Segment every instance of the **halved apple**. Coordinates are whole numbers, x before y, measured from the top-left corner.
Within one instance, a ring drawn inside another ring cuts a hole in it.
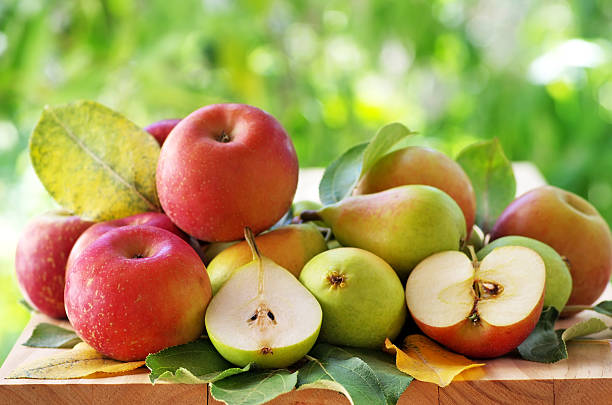
[[[482,262],[472,261],[463,253],[455,251],[447,251],[434,254],[418,264],[409,276],[406,286],[407,306],[415,322],[426,335],[453,350],[470,357],[487,358],[500,356],[514,349],[531,333],[539,318],[542,308],[545,289],[545,264],[539,255],[529,248],[518,246],[505,246],[494,250],[486,256]]]

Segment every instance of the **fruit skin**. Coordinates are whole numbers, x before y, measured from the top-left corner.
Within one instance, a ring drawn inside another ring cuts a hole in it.
[[[288,211],[297,187],[298,171],[298,161],[292,142],[279,122],[269,114],[252,106],[237,104],[215,104],[196,110],[180,122],[172,131],[162,148],[157,167],[156,180],[159,199],[165,212],[179,228],[199,239],[210,242],[230,241],[242,238],[243,228],[248,225],[257,234],[270,227]]]
[[[182,119],[166,119],[155,122],[144,128],[144,130],[150,134],[156,139],[160,146],[162,146],[171,131]]]
[[[284,368],[296,362],[309,352],[316,341],[321,327],[322,317],[321,306],[313,295],[288,271],[261,254],[251,230],[247,227],[245,231],[245,237],[252,255],[252,260],[237,270],[234,275],[219,291],[212,299],[205,318],[207,335],[219,353],[227,360],[241,367],[251,363],[262,368]]]
[[[159,228],[143,225],[118,228],[108,232],[87,246],[67,270],[66,275],[65,304],[68,318],[78,335],[93,348],[109,357],[123,361],[142,360],[149,354],[174,345],[184,344],[199,337],[204,329],[204,313],[212,295],[209,279],[202,262],[194,250],[183,240],[174,234]]]
[[[167,230],[186,240],[187,236],[179,229],[175,226],[167,216],[161,213],[151,212],[146,212],[115,220],[97,223],[89,228],[78,238],[69,255],[66,267],[69,267],[70,265],[87,246],[107,232],[121,227],[139,225],[147,225]]]
[[[30,304],[44,314],[56,318],[65,318],[64,299],[65,272],[67,258],[75,242],[82,233],[94,223],[81,218],[59,210],[45,213],[31,220],[26,226],[17,244],[15,263],[17,279],[23,293]]]
[[[330,226],[340,245],[356,247],[370,251],[380,257],[392,266],[402,281],[406,279],[412,268],[429,255],[443,250],[458,250],[466,236],[465,221],[461,210],[454,200],[441,190],[426,185],[408,185],[394,188],[373,194],[348,197],[333,205],[327,206],[317,212],[318,216]]]
[[[518,236],[507,236],[496,240],[483,248],[477,253],[477,257],[480,261],[495,248],[505,246],[521,246],[529,248],[538,253],[544,261],[546,269],[546,289],[543,306],[554,306],[561,313],[570,295],[572,288],[572,280],[571,275],[567,266],[560,255],[552,248],[546,244],[530,238]]]
[[[257,367],[262,368],[283,368],[295,363],[308,353],[315,343],[319,335],[319,328],[309,337],[303,341],[293,345],[274,349],[274,357],[267,356],[255,351],[240,350],[226,345],[219,341],[215,335],[209,333],[209,337],[215,348],[225,359],[234,364],[243,367],[250,363],[256,363]]]
[[[419,264],[410,276],[406,285],[406,298],[412,318],[424,334],[452,350],[469,357],[480,358],[492,358],[501,356],[513,350],[525,340],[536,326],[542,310],[545,292],[545,281],[543,276],[540,297],[535,306],[521,320],[509,325],[494,325],[479,317],[476,323],[466,316],[455,324],[445,327],[428,325],[417,317],[410,302],[410,296],[413,289],[410,284],[418,273],[423,270],[431,272],[432,268],[422,268],[429,263],[438,259],[443,255],[451,254],[457,256],[457,261],[462,260],[466,261],[469,266],[473,266],[462,252],[440,252],[429,257]],[[536,258],[540,264],[542,272],[545,273],[545,264],[536,252],[524,247],[510,246],[505,246],[497,249],[525,249],[536,255]],[[467,285],[471,286],[474,280],[480,278],[474,272]],[[510,253],[506,256],[511,260],[514,254]],[[432,296],[436,296],[436,292],[432,292]],[[450,303],[455,303],[447,299],[445,300]],[[496,280],[484,280],[488,281],[498,281]],[[471,297],[475,296],[473,291]]]
[[[334,344],[368,348],[382,348],[385,338],[394,339],[398,335],[405,321],[407,312],[402,284],[397,275],[387,263],[376,255],[362,249],[345,247],[326,251],[316,256],[307,263],[300,275],[300,281],[318,299],[323,311],[323,321],[320,334],[321,340]]]
[[[608,225],[591,204],[575,194],[552,186],[542,186],[520,196],[507,207],[498,219],[492,232],[492,238],[497,239],[504,236],[517,235],[528,237],[546,243],[565,259],[571,273],[573,286],[567,305],[591,305],[600,297],[609,282],[612,270],[612,237]]]
[[[313,257],[323,251],[328,250],[325,240],[317,228],[312,224],[307,223],[296,225],[287,225],[260,235],[255,238],[256,243],[262,255],[267,257],[291,273],[297,278],[305,264]],[[242,241],[222,251],[211,261],[207,269],[211,282],[214,295],[238,268],[252,261],[252,253],[246,241]]]
[[[445,192],[457,202],[461,209],[465,218],[467,231],[471,231],[474,224],[476,212],[476,198],[471,181],[460,165],[443,153],[426,147],[412,146],[395,151],[384,156],[368,171],[360,181],[355,191],[356,195],[375,193],[402,185],[418,184],[427,185],[438,188]]]

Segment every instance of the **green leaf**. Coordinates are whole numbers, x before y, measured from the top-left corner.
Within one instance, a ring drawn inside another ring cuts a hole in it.
[[[253,371],[232,376],[212,383],[210,387],[211,394],[216,400],[223,401],[229,405],[257,405],[262,404],[271,400],[282,394],[292,391],[297,382],[297,372],[292,373],[287,370],[281,369],[279,370],[261,370]]]
[[[319,185],[319,196],[322,203],[326,205],[335,203],[350,195],[360,178],[384,155],[399,141],[407,136],[415,133],[399,123],[392,123],[386,125],[379,130],[370,142],[357,145],[351,148],[330,164],[326,169]]]
[[[193,342],[165,349],[157,353],[148,355],[146,359],[146,365],[151,371],[149,378],[153,383],[160,379],[167,381],[181,383],[202,384],[216,381],[229,376],[250,370],[250,365],[240,368],[235,367],[220,356],[209,340],[204,338]]]
[[[535,328],[529,336],[518,346],[518,350],[522,358],[527,360],[545,363],[551,363],[568,358],[567,349],[565,344],[561,338],[561,333],[556,333],[554,329],[554,325],[560,313],[552,306],[546,306],[543,310],[539,320]]]
[[[596,311],[597,312],[608,316],[612,316],[612,301],[602,301],[593,307],[592,310]]]
[[[45,188],[60,205],[80,216],[98,221],[111,220],[143,212],[160,210],[155,187],[155,172],[160,149],[155,139],[130,121],[107,107],[92,101],[82,101],[58,107],[46,107],[32,134],[30,141],[30,155],[33,167]]]
[[[350,194],[359,178],[361,170],[363,154],[369,143],[362,143],[351,148],[328,166],[325,170],[319,186],[319,195],[321,202],[325,205],[333,204],[341,200]]]
[[[370,170],[377,162],[384,155],[398,142],[407,136],[417,133],[408,129],[407,127],[400,123],[395,122],[386,125],[381,128],[370,142],[364,152],[363,157],[363,164],[361,170],[360,177]]]
[[[314,388],[333,389],[344,394],[352,404],[359,405],[384,405],[388,403],[382,383],[369,365],[362,359],[329,345],[323,344],[317,344],[307,357],[309,361],[299,369],[298,380],[299,389]]]
[[[465,171],[472,183],[476,196],[477,202],[476,223],[485,233],[489,233],[498,217],[514,198],[516,191],[516,182],[511,163],[505,155],[497,138],[492,140],[476,143],[465,148],[457,157],[457,161]]]
[[[539,321],[534,330],[518,348],[520,355],[527,360],[545,363],[551,363],[568,358],[568,355],[566,343],[571,340],[580,337],[600,332],[607,329],[606,323],[596,318],[591,318],[580,322],[573,325],[567,329],[554,330],[554,325],[560,313],[552,306],[547,306],[543,310]]]
[[[567,329],[563,331],[561,337],[563,341],[567,342],[578,337],[586,336],[592,334],[600,332],[607,329],[607,325],[600,319],[596,318],[591,318],[573,325]]]
[[[352,357],[356,357],[364,361],[373,371],[383,389],[387,404],[396,404],[403,392],[407,389],[414,378],[397,369],[394,357],[381,351],[376,350],[360,349],[349,347],[338,347],[326,344],[319,344],[316,348],[316,352],[311,352],[311,354],[317,353],[320,357],[327,358],[332,357],[343,360],[347,360]]]
[[[47,323],[39,323],[34,329],[29,339],[23,344],[24,346],[42,348],[72,348],[78,343],[82,341],[76,334],[74,331],[51,324]]]

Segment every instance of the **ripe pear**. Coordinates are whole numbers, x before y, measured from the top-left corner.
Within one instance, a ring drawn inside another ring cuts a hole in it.
[[[381,191],[402,185],[417,184],[429,185],[443,190],[456,201],[462,210],[465,218],[467,230],[471,231],[475,220],[476,210],[476,197],[470,179],[459,164],[443,153],[433,149],[419,146],[412,146],[391,152],[380,159],[361,179],[354,194],[367,194]]]
[[[300,280],[321,304],[323,312],[323,323],[321,327],[321,339],[333,344],[370,348],[381,348],[385,338],[395,339],[405,321],[407,312],[402,284],[394,270],[383,260],[374,254],[362,249],[342,247],[321,253],[308,262],[300,276]]]
[[[544,262],[546,270],[546,289],[544,299],[544,306],[553,306],[561,313],[570,296],[572,289],[572,278],[568,267],[563,259],[553,248],[542,242],[530,238],[519,236],[507,236],[496,240],[482,248],[477,254],[478,260],[481,260],[495,249],[504,246],[521,246],[529,248],[533,250],[540,255]]]
[[[455,201],[447,194],[436,188],[423,185],[406,185],[383,191],[378,193],[348,197],[335,204],[327,206],[317,211],[305,211],[301,217],[305,220],[322,219],[331,229],[336,238],[341,245],[361,248],[376,254],[392,266],[402,281],[406,280],[410,272],[420,261],[434,253],[446,250],[458,250],[466,236],[466,226],[462,211]]]
[[[226,360],[241,367],[251,363],[263,368],[281,368],[289,366],[304,356],[313,346],[319,334],[322,320],[321,307],[313,295],[289,272],[261,254],[250,229],[246,227],[245,235],[253,256],[253,260],[236,271],[234,275],[218,292],[211,301],[206,312],[205,321],[208,337],[217,350]]]
[[[293,203],[292,208],[293,217],[298,219],[302,212],[306,211],[317,210],[323,206],[318,202],[307,200],[302,200]],[[314,224],[321,227],[325,227],[325,224],[321,221],[314,221]]]
[[[305,264],[314,256],[327,249],[325,239],[314,224],[307,224],[290,225],[284,226],[260,235],[255,238],[258,247],[262,254],[289,271],[297,278]],[[236,270],[252,260],[252,255],[249,245],[245,240],[227,248],[215,256],[207,268],[214,295]]]

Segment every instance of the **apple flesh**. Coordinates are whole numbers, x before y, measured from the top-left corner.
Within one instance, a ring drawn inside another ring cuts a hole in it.
[[[161,213],[151,212],[146,212],[115,220],[97,223],[86,230],[78,239],[74,245],[69,255],[66,267],[68,267],[80,254],[87,246],[107,232],[122,227],[140,225],[146,225],[164,229],[171,232],[186,240],[186,235],[172,223],[170,219],[165,215]]]
[[[454,351],[470,357],[483,358],[498,357],[516,348],[531,332],[537,323],[542,310],[545,290],[545,264],[539,255],[531,249],[519,246],[505,246],[496,249],[486,256],[482,262],[474,264],[462,252],[450,251],[436,253],[423,261],[411,272],[406,285],[406,299],[408,308],[415,322],[426,335]]]
[[[160,202],[165,212],[178,227],[194,237],[209,242],[241,240],[244,226],[248,226],[257,234],[272,226],[288,211],[297,187],[298,171],[298,161],[292,142],[281,125],[274,117],[255,107],[238,104],[217,104],[204,107],[190,114],[176,126],[162,147],[157,168],[156,181]]]
[[[542,242],[550,246],[565,259],[572,277],[572,290],[567,305],[591,305],[600,297],[608,284],[612,271],[612,237],[609,226],[590,203],[575,194],[552,186],[543,186],[528,192],[519,197],[506,208],[497,221],[492,232],[492,239],[513,235],[525,236]]]
[[[404,185],[419,184],[435,187],[445,192],[454,199],[461,209],[465,218],[466,228],[469,234],[474,224],[476,211],[476,198],[471,181],[460,165],[443,153],[426,147],[413,146],[397,150],[381,158],[364,176],[360,181],[354,194],[369,194]]]
[[[203,331],[205,310],[212,296],[210,282],[203,264],[196,252],[182,239],[170,232],[159,228],[143,225],[118,228],[108,232],[87,246],[66,271],[65,305],[68,318],[78,335],[87,343],[99,352],[111,358],[123,361],[143,360],[147,355],[171,346],[187,343],[199,337]]]
[[[169,134],[174,128],[182,119],[166,119],[164,120],[158,121],[144,128],[144,130],[153,136],[159,144],[161,146],[162,146]]]
[[[477,253],[478,260],[481,260],[489,254],[492,250],[502,246],[523,246],[531,249],[537,252],[544,261],[546,268],[546,291],[544,299],[544,306],[554,306],[561,313],[569,298],[572,288],[572,279],[568,267],[560,255],[548,245],[533,239],[520,236],[507,236],[496,240],[488,244]]]
[[[75,242],[86,229],[93,225],[92,221],[87,221],[63,211],[52,211],[39,216],[28,223],[17,244],[15,263],[17,279],[24,296],[32,306],[48,316],[56,318],[65,318],[64,299],[65,273],[67,258]]]

